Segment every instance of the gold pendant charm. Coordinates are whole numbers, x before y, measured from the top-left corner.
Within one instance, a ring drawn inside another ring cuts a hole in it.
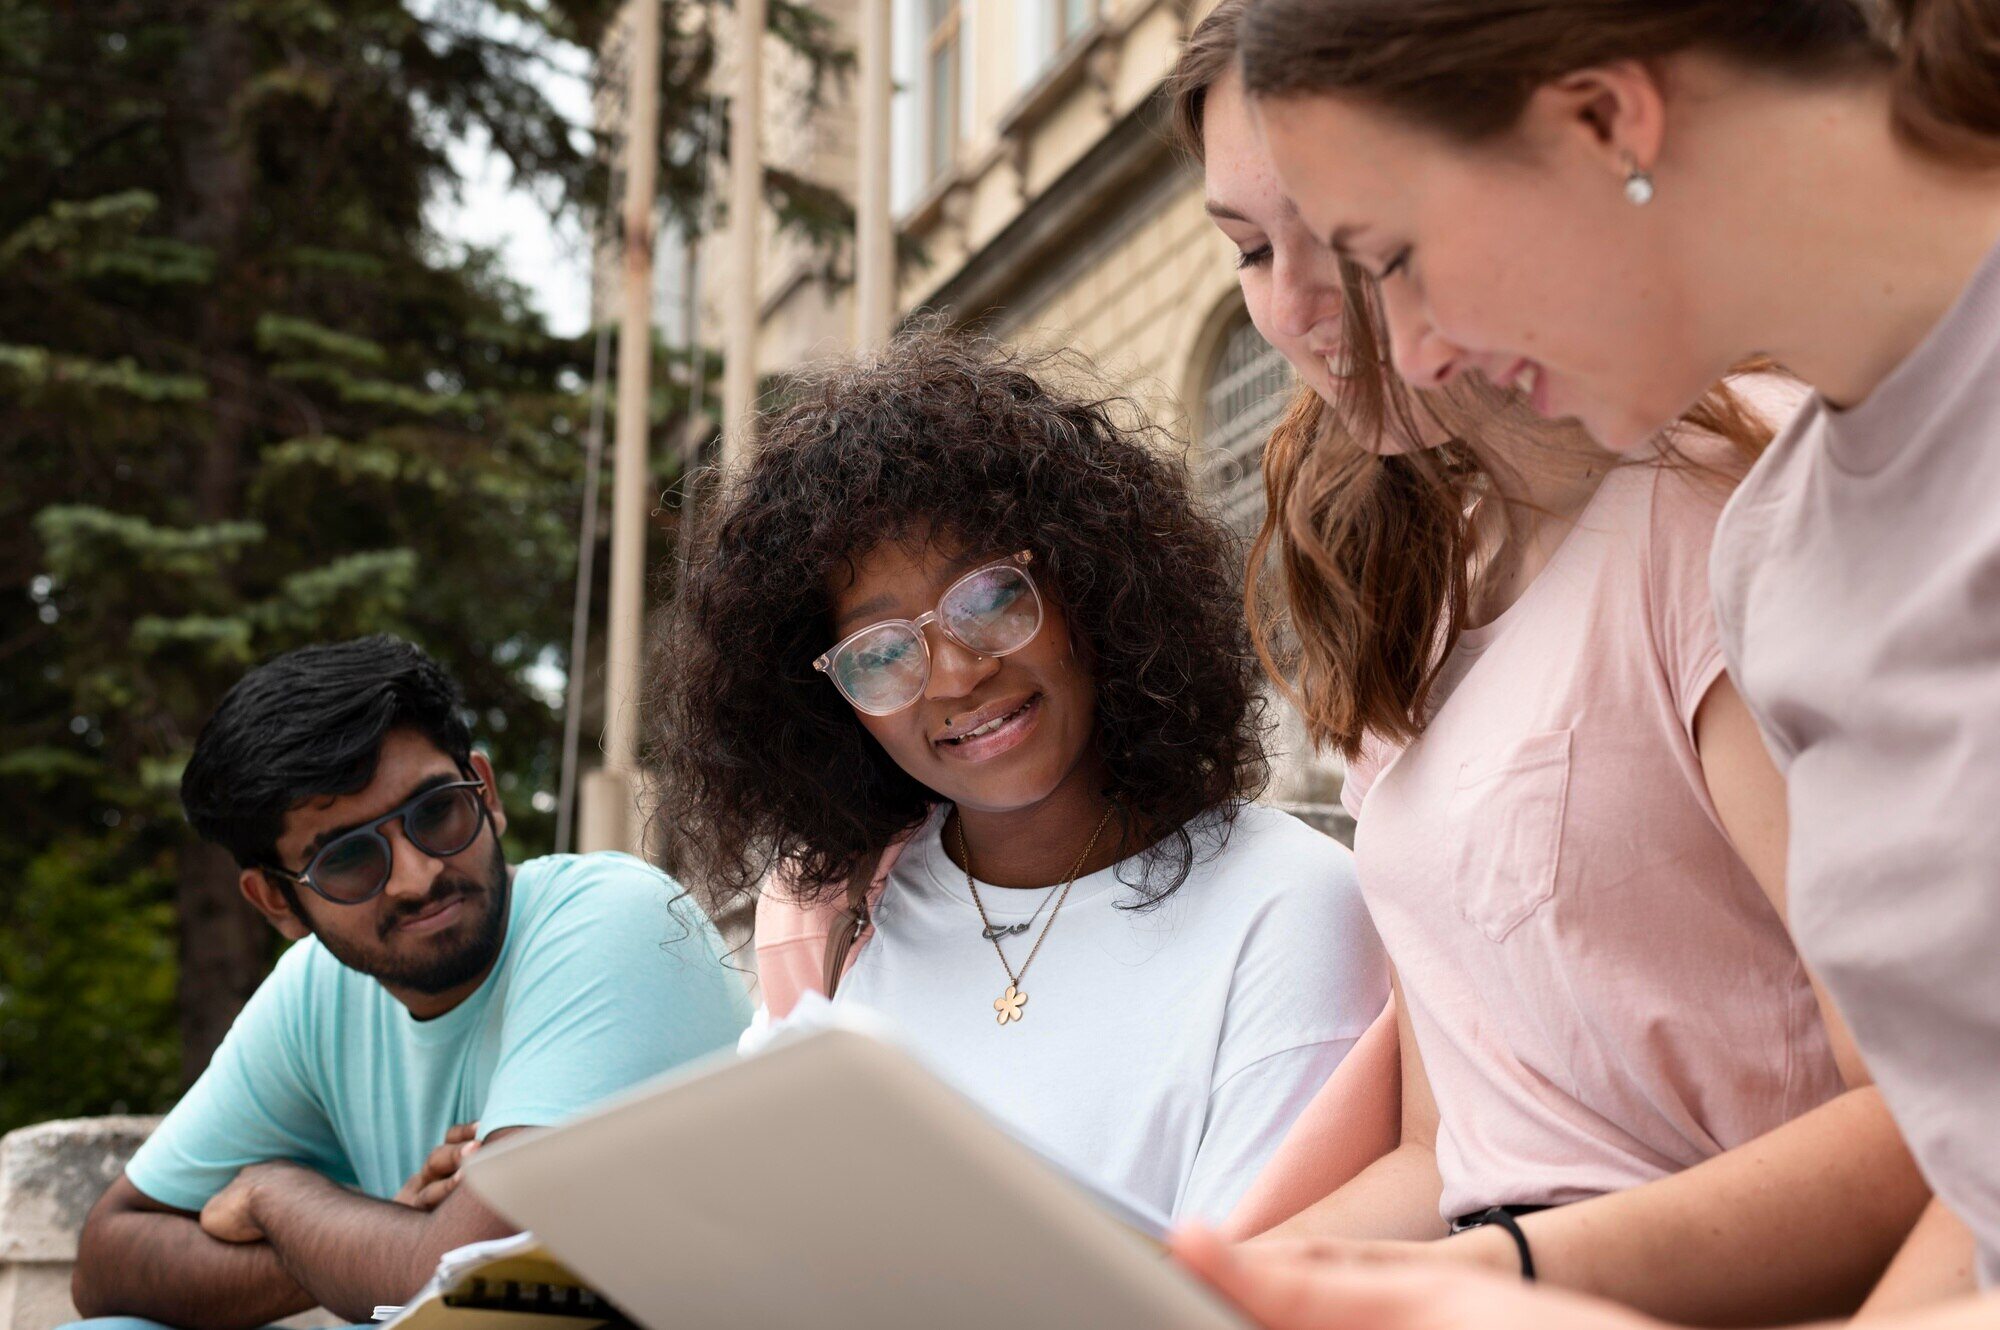
[[[994,1001],[993,1006],[997,1013],[997,1023],[1002,1026],[1022,1020],[1022,1008],[1028,999],[1025,993],[1019,991],[1016,985],[1010,984],[1003,995]]]

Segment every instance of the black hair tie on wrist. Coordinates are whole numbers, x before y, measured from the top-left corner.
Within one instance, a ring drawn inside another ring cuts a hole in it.
[[[1535,1282],[1536,1274],[1529,1242],[1515,1215],[1505,1207],[1495,1207],[1478,1215],[1472,1220],[1470,1227],[1493,1225],[1503,1228],[1510,1236],[1518,1249],[1522,1278],[1527,1282]]]

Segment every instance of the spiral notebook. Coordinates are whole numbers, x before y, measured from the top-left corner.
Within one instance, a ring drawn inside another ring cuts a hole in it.
[[[624,1330],[634,1324],[555,1259],[530,1232],[467,1246],[445,1253],[434,1276],[407,1306],[376,1306],[373,1321],[402,1330],[591,1330],[595,1327]]]
[[[1239,1330],[1243,1323],[1209,1291],[1168,1261],[1145,1220],[1119,1209],[1020,1143],[895,1045],[852,1030],[826,1028],[744,1059],[729,1055],[666,1076],[563,1128],[508,1139],[467,1162],[466,1183],[499,1213],[537,1234],[547,1251],[646,1330],[811,1325],[816,1330],[951,1326],[955,1330],[1059,1330],[1131,1325],[1170,1330]]]

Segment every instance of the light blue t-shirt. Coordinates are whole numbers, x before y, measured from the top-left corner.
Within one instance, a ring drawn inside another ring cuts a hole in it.
[[[290,1159],[376,1198],[392,1198],[454,1124],[477,1120],[483,1136],[504,1128],[557,1124],[623,1089],[702,1054],[732,1045],[750,1017],[743,981],[723,960],[721,942],[703,913],[669,878],[627,854],[535,858],[516,869],[503,951],[484,984],[456,1008],[430,1021],[418,1021],[375,980],[341,965],[315,938],[291,947],[245,1007],[207,1070],[127,1166],[127,1177],[142,1193],[167,1206],[196,1212],[250,1163]]]

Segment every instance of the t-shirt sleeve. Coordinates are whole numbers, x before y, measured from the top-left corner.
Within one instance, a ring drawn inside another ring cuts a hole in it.
[[[1227,1000],[1203,1136],[1177,1211],[1215,1221],[1225,1218],[1312,1098],[1385,1005],[1390,987],[1386,956],[1356,886],[1351,855],[1337,843],[1297,826],[1260,844],[1231,872],[1279,878],[1290,884],[1272,893],[1243,936]]]
[[[1687,736],[1693,740],[1695,715],[1709,690],[1725,671],[1725,660],[1715,614],[1708,569],[1715,529],[1730,490],[1726,477],[1701,471],[1662,467],[1655,480],[1649,532],[1646,574],[1651,632],[1676,713]]]
[[[310,943],[290,950],[237,1017],[205,1071],[126,1166],[126,1175],[137,1189],[160,1204],[196,1212],[249,1164],[281,1159],[293,1160],[339,1177],[341,1152],[310,1076],[304,1017]]]
[[[1341,803],[1350,816],[1358,820],[1367,794],[1391,750],[1371,736],[1365,738],[1360,752],[1351,760],[1347,762],[1341,789]]]
[[[719,937],[701,910],[670,878],[629,855],[581,855],[556,871],[583,876],[558,887],[559,898],[518,941],[523,948],[505,999],[498,1056],[480,1121],[482,1136],[507,1127],[546,1126],[571,1118],[620,1091],[704,1054],[732,1047],[751,1015],[743,976],[726,962]]]
[[[1195,1218],[1212,1225],[1220,1223],[1231,1213],[1320,1088],[1326,1083],[1357,1041],[1358,1036],[1300,1046],[1275,1053],[1239,1071],[1211,1092],[1207,1126],[1176,1211],[1176,1218]]]

